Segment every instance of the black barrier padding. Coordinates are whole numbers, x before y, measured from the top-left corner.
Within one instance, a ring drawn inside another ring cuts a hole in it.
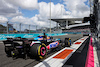
[[[81,52],[85,46],[90,37],[86,39],[82,44],[76,51],[77,53],[81,53]]]
[[[81,52],[82,53],[77,52],[77,51],[74,53],[73,54],[68,60],[69,61],[65,61],[67,62],[62,66],[65,67],[67,66],[65,65],[70,65],[74,67],[85,67],[85,64],[87,56],[88,49],[89,45],[90,37],[86,40],[87,41],[82,44],[83,45],[84,44],[85,45]]]

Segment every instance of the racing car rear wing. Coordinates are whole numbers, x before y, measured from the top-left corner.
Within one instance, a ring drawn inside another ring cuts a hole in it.
[[[14,38],[7,38],[7,40],[2,42],[4,43],[5,47],[6,46],[10,44],[12,44],[10,45],[14,44],[18,43],[19,45],[28,44],[29,44],[33,41],[37,41],[38,40],[24,38],[18,37]]]

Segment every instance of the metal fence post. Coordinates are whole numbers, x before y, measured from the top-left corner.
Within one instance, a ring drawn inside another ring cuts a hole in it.
[[[30,24],[29,26],[29,35],[30,33]]]
[[[21,32],[21,22],[20,24],[20,34]]]
[[[8,27],[9,29],[8,25],[8,21],[7,24],[7,34],[9,34]]]
[[[36,34],[37,32],[37,24],[36,26]]]

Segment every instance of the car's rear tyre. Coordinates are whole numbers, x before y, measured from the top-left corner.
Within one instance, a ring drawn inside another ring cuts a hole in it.
[[[14,60],[18,58],[18,55],[19,53],[17,49],[13,49],[13,51],[11,51],[11,55],[13,59]]]
[[[42,44],[34,44],[30,49],[30,54],[35,57],[37,58],[35,59],[42,59],[46,56],[47,50],[46,51],[46,46],[43,42]]]
[[[12,56],[11,55],[11,53],[12,47],[5,47],[5,51],[8,57]]]
[[[64,47],[70,47],[71,45],[71,39],[69,38],[65,38],[65,42],[64,40],[65,44]]]

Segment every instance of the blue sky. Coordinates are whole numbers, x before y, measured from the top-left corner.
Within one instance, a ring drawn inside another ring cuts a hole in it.
[[[63,0],[51,0],[54,4],[60,3],[63,4]],[[38,0],[38,2],[45,2],[49,4],[50,0]]]
[[[34,16],[36,16],[34,15],[39,13],[38,10],[31,10],[21,9],[20,7],[20,10],[23,14],[24,17],[29,17],[30,18]]]
[[[23,14],[24,17],[29,17],[30,18],[36,15],[36,14],[40,14],[39,13],[38,9],[33,10],[29,10],[20,8],[19,9]],[[65,2],[62,0],[51,0],[52,3],[53,2],[55,5],[59,3],[64,5],[65,6],[67,6],[63,3]],[[43,2],[49,3],[50,1],[50,0],[38,0],[38,3]],[[89,2],[88,4],[89,0],[85,1],[84,3],[89,6]],[[65,8],[66,11],[71,11],[69,9]]]
[[[39,14],[39,11],[37,10],[30,10],[19,8],[19,9],[23,14],[23,16],[31,18],[32,17],[36,15],[34,14]],[[62,4],[63,4],[63,0],[51,0],[52,3],[53,2],[55,4],[59,3]],[[50,0],[38,0],[39,4],[40,2],[44,2],[49,3],[50,1]]]

